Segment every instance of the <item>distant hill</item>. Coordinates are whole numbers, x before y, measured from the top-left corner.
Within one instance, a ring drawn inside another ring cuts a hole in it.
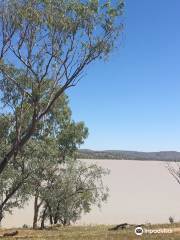
[[[112,159],[123,160],[127,159],[128,160],[147,160],[166,161],[176,161],[180,162],[180,152],[173,151],[169,151],[151,152],[145,152],[131,151],[115,150],[95,151],[87,149],[82,149],[77,152],[78,158],[85,159]]]

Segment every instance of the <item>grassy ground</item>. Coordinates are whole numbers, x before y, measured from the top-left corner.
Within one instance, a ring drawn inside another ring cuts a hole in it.
[[[167,234],[144,234],[141,236],[137,236],[134,232],[134,227],[127,230],[108,231],[109,226],[99,225],[95,226],[71,227],[64,227],[42,230],[44,231],[38,230],[34,231],[29,229],[17,229],[19,233],[14,237],[3,237],[0,239],[19,239],[44,240],[48,239],[49,240],[140,240],[138,239],[145,240],[180,240],[180,224],[175,224],[171,225],[154,225],[147,227],[150,229],[165,229],[163,228],[173,229],[173,233]],[[9,232],[15,229],[10,229],[6,230],[1,228],[0,233],[1,236],[5,232]]]

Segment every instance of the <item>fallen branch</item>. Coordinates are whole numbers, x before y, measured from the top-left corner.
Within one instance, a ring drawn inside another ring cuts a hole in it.
[[[120,229],[123,230],[121,229],[125,229],[130,225],[128,223],[124,223],[122,224],[117,225],[114,227],[107,230],[111,231]]]
[[[137,225],[125,223],[117,225],[114,227],[107,230],[111,231],[115,231],[120,229],[121,230],[126,229],[130,227],[136,227],[134,228],[139,227],[144,227],[144,224]]]
[[[14,232],[10,232],[4,233],[1,237],[0,235],[1,238],[6,237],[12,237],[17,235],[18,233],[18,231],[12,231]]]

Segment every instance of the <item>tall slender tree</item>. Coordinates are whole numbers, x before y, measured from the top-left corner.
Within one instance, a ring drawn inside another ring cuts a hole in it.
[[[122,24],[121,17],[123,12],[124,6],[123,0],[116,0],[112,1],[106,0],[102,1],[92,0],[89,1],[79,0],[7,0],[5,1],[0,1],[0,77],[1,103],[4,106],[3,111],[8,111],[13,115],[12,122],[12,126],[14,129],[14,135],[8,148],[1,157],[0,162],[0,175],[12,157],[15,159],[19,152],[27,143],[34,133],[37,131],[39,123],[45,119],[47,114],[65,90],[76,85],[81,78],[83,73],[87,66],[96,60],[107,57],[113,48],[115,42],[122,30]]]

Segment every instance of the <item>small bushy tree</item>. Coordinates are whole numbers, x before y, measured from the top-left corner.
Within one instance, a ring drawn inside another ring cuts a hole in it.
[[[73,157],[78,146],[83,143],[83,141],[87,135],[88,131],[83,122],[75,123],[71,118],[71,112],[68,103],[67,97],[62,95],[58,100],[52,109],[47,115],[45,120],[40,124],[39,124],[37,133],[33,135],[32,139],[28,143],[25,148],[20,151],[15,157],[9,161],[0,179],[0,222],[6,212],[11,212],[16,207],[23,207],[25,202],[29,200],[33,196],[35,196],[35,214],[37,213],[40,206],[38,203],[38,190],[41,185],[41,183],[46,181],[46,174],[48,170],[61,164],[65,159],[64,154],[70,157]],[[4,125],[0,132],[0,139],[1,143],[0,156],[8,148],[14,135],[14,130],[11,124],[12,115],[5,116],[3,114],[0,118],[0,122]],[[37,218],[36,215],[33,220],[36,228]],[[70,127],[71,131],[68,131]]]
[[[44,224],[45,220],[49,219],[51,224],[55,224],[59,223],[63,225],[68,225],[72,222],[76,222],[81,217],[82,213],[89,213],[93,205],[100,207],[103,201],[106,201],[108,194],[108,189],[104,186],[102,177],[108,174],[108,170],[104,169],[100,167],[95,164],[88,164],[82,161],[69,159],[65,164],[61,165],[61,168],[56,172],[55,176],[50,176],[52,177],[51,181],[48,186],[45,187],[41,193],[40,197],[43,201],[42,211],[40,216],[41,220],[41,227],[44,228]]]
[[[171,224],[175,223],[174,222],[174,219],[171,215],[169,218],[170,225]]]

